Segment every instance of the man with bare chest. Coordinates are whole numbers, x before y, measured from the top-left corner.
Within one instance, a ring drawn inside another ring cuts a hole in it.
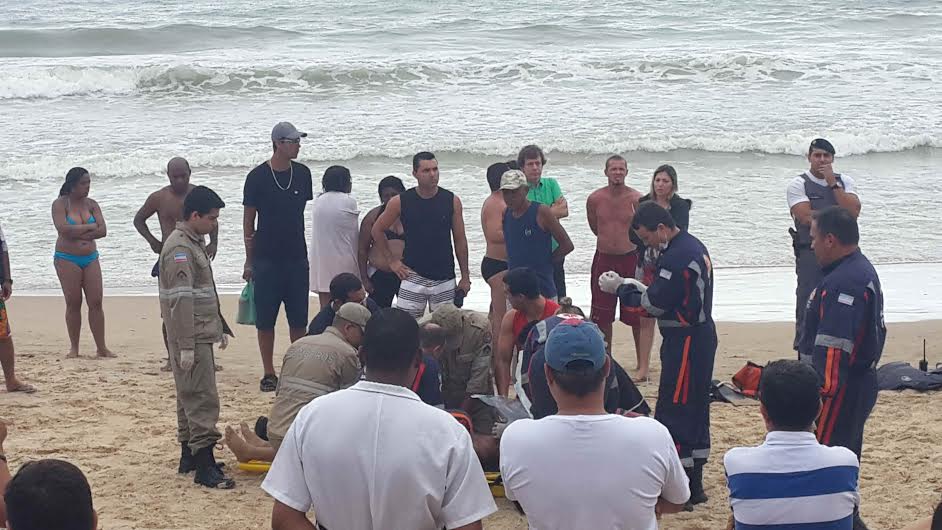
[[[619,155],[613,155],[607,159],[604,172],[608,181],[607,185],[593,192],[587,199],[587,214],[589,227],[597,237],[596,251],[591,270],[591,319],[603,331],[608,351],[611,352],[612,331],[618,297],[601,291],[598,286],[598,276],[609,270],[617,270],[621,276],[633,278],[638,261],[636,246],[630,241],[629,232],[641,193],[625,184],[627,173],[627,161]],[[636,350],[640,337],[640,322],[638,317],[628,312],[622,307],[620,313],[620,321],[632,327]]]
[[[183,203],[186,196],[194,187],[190,182],[191,169],[187,161],[180,157],[174,157],[168,162],[167,169],[169,185],[164,187],[150,195],[135,216],[133,221],[136,229],[146,240],[155,254],[159,256],[165,240],[175,229],[177,223],[183,220]],[[210,258],[216,258],[218,229],[214,229],[210,235],[210,243],[205,247]],[[150,230],[146,222],[157,213],[161,232],[161,238],[157,239]],[[159,259],[151,271],[151,276],[155,278],[159,276]],[[169,357],[161,370],[166,372],[170,371]],[[166,329],[162,328],[165,346],[167,340]]]

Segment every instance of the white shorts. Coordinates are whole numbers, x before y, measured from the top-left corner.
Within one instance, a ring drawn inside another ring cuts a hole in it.
[[[396,307],[405,311],[417,319],[423,316],[427,305],[432,312],[438,307],[447,303],[453,303],[456,289],[456,282],[454,278],[446,280],[430,280],[412,272],[406,279],[401,282],[397,298]]]

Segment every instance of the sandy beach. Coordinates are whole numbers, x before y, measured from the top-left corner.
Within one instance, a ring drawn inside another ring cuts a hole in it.
[[[159,371],[164,353],[160,337],[159,307],[155,297],[108,297],[105,302],[109,346],[121,357],[111,360],[94,360],[90,332],[83,331],[83,359],[66,360],[67,341],[63,319],[64,304],[59,297],[14,297],[8,304],[18,356],[18,373],[41,390],[35,395],[4,395],[3,419],[11,425],[6,447],[13,472],[26,461],[39,458],[62,458],[77,464],[89,477],[102,529],[189,529],[270,528],[271,501],[259,487],[263,476],[233,470],[237,462],[228,450],[218,451],[238,482],[235,491],[210,491],[193,485],[192,478],[176,475],[178,448],[175,438],[174,386],[170,375]],[[928,514],[942,491],[942,462],[937,458],[942,432],[942,394],[881,392],[875,411],[868,422],[861,475],[862,514],[873,529],[895,529]],[[729,514],[721,457],[730,446],[759,444],[765,432],[757,407],[713,404],[713,457],[705,470],[709,502],[692,513],[664,518],[661,529],[722,529]],[[258,392],[260,365],[253,328],[237,326],[235,341],[216,358],[225,369],[218,374],[222,411],[220,428],[269,413],[273,395]],[[791,325],[786,323],[719,324],[720,340],[714,377],[726,380],[748,359],[759,362],[790,355]],[[930,362],[942,361],[942,324],[939,320],[891,324],[883,361],[917,361],[925,337],[930,345]],[[525,529],[526,523],[505,500],[498,501],[500,511],[485,522],[488,530]],[[627,327],[616,327],[616,357],[629,368],[635,363]],[[236,297],[224,297],[224,313],[234,321]],[[286,346],[286,333],[280,334],[276,348],[276,367]],[[641,387],[653,406],[657,384],[649,383]]]

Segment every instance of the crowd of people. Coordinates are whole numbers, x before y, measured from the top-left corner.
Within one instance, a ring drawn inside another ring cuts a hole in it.
[[[221,312],[211,264],[217,252],[218,216],[225,203],[211,188],[191,185],[189,163],[178,157],[167,163],[168,186],[149,196],[133,223],[158,257],[151,274],[158,279],[163,335],[175,387],[181,474],[194,473],[194,483],[221,490],[236,487],[213,453],[221,438],[239,461],[271,463],[262,487],[274,500],[272,528],[481,528],[482,519],[497,510],[484,471],[499,473],[507,496],[539,528],[656,528],[659,517],[707,502],[702,473],[710,455],[711,380],[718,341],[713,316],[713,264],[707,247],[688,230],[691,201],[678,196],[678,172],[668,164],[655,169],[647,195],[627,185],[628,163],[621,155],[608,156],[603,168],[606,184],[588,196],[585,215],[597,242],[591,271],[592,299],[589,318],[566,297],[564,260],[576,248],[560,220],[571,212],[557,180],[542,176],[547,157],[537,145],[524,146],[515,160],[491,164],[485,174],[490,191],[479,216],[487,246],[480,271],[492,294],[487,315],[460,307],[472,284],[462,199],[439,185],[438,159],[425,151],[412,159],[413,188],[391,175],[378,182],[379,204],[360,219],[348,168],[328,167],[316,199],[310,169],[296,161],[304,133],[285,121],[271,130],[272,156],[246,176],[243,199],[244,279],[254,284],[255,324],[263,372],[259,390],[276,394],[269,415],[220,433],[214,345],[224,350],[233,334]],[[798,281],[795,343],[798,359],[770,362],[762,371],[758,394],[768,434],[762,446],[732,449],[724,456],[733,528],[866,528],[859,515],[858,477],[865,422],[876,401],[875,369],[885,341],[882,292],[876,272],[858,248],[860,203],[850,177],[833,173],[834,147],[818,138],[808,148],[809,169],[788,186]],[[51,209],[58,236],[54,260],[65,298],[71,357],[78,355],[83,293],[99,357],[114,356],[105,344],[101,273],[95,241],[108,234],[102,210],[89,196],[90,172],[73,167]],[[1,453],[8,529],[63,528],[58,513],[38,513],[36,497],[73,494],[74,528],[93,528],[97,522],[87,482],[74,465],[48,460],[24,466],[11,481]],[[638,368],[631,375],[611,356],[615,311],[633,333]],[[14,375],[12,338],[4,307],[0,304],[0,355],[8,391],[36,391]],[[654,416],[635,383],[649,378],[655,321],[661,336],[659,381]],[[274,365],[275,324],[283,305],[291,339],[278,374]],[[3,300],[13,291],[8,251],[1,231]],[[491,402],[521,403],[528,418],[506,418]],[[313,229],[308,246],[303,211],[311,200]],[[319,313],[308,322],[309,291],[318,295]],[[160,240],[146,226],[155,213],[161,225]],[[317,526],[306,515],[313,507]]]

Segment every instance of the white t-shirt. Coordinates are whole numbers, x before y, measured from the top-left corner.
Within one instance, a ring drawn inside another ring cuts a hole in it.
[[[0,227],[0,252],[8,252],[8,248],[7,243],[2,230],[2,227]]]
[[[301,409],[285,436],[262,488],[276,500],[298,511],[306,512],[313,506],[318,522],[328,529],[397,529],[436,530],[456,528],[475,522],[497,510],[468,432],[448,413],[425,404],[411,391],[403,387],[362,381],[352,387],[319,397]]]
[[[355,199],[351,194],[339,192],[326,192],[315,198],[312,209],[312,227],[309,252],[310,273],[310,290],[314,292],[329,292],[329,286],[332,279],[340,273],[351,273],[359,277],[357,250],[359,232],[358,207]]]
[[[504,431],[500,444],[501,472],[507,498],[518,501],[527,515],[531,529],[611,529],[656,530],[655,506],[659,497],[677,505],[686,502],[690,495],[688,480],[669,432],[661,423],[646,417],[630,418],[617,415],[571,416],[554,415],[538,420],[517,420]]]
[[[790,209],[797,204],[810,201],[805,192],[804,185],[804,180],[800,174],[790,182],[787,188],[787,201]],[[842,173],[840,177],[843,184],[845,193],[857,195],[857,193],[854,179],[848,175]],[[804,174],[814,183],[828,188],[827,180],[818,178],[806,171]]]

